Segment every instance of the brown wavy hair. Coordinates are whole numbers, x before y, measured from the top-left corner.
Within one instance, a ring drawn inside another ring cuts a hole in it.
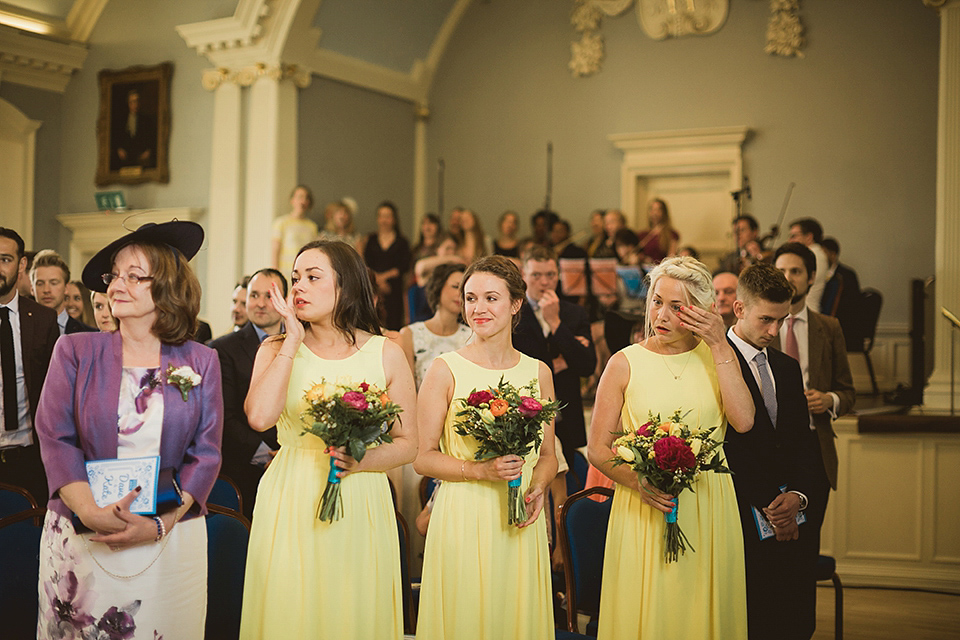
[[[374,301],[374,291],[368,275],[367,266],[355,248],[343,242],[317,240],[304,245],[297,254],[297,258],[306,251],[315,249],[320,251],[327,256],[336,275],[337,290],[332,319],[333,325],[351,345],[356,346],[356,331],[361,330],[374,335],[382,335],[381,327]],[[303,321],[305,329],[310,324]]]
[[[519,268],[511,259],[501,256],[495,255],[480,258],[469,265],[461,281],[460,291],[461,305],[461,315],[466,321],[465,304],[465,287],[470,277],[476,273],[487,273],[495,276],[504,281],[511,301],[524,300],[526,296],[526,284]],[[520,319],[519,311],[512,317],[512,327],[516,327]]]
[[[113,265],[119,252],[128,247],[133,247],[141,250],[149,262],[152,278],[150,292],[157,311],[157,317],[152,327],[152,331],[164,344],[181,345],[193,338],[197,330],[201,296],[201,286],[188,261],[180,251],[166,244],[141,242],[122,246],[111,258],[111,265]]]

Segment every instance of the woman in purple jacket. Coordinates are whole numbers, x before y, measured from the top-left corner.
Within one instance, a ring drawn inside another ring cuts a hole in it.
[[[36,426],[51,494],[41,543],[38,638],[202,638],[206,610],[206,529],[202,518],[205,502],[219,471],[222,424],[221,383],[218,358],[213,350],[189,340],[196,327],[201,288],[188,263],[204,241],[202,228],[193,222],[147,224],[105,247],[85,267],[82,280],[91,290],[105,292],[119,327],[115,332],[70,334],[57,342],[38,408]],[[118,501],[98,507],[84,466],[87,461],[160,456],[159,469],[175,469],[182,505],[150,516],[133,514],[129,509],[142,490],[139,485]]]

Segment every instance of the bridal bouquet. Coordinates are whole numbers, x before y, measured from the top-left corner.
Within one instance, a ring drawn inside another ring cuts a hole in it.
[[[322,380],[307,391],[304,397],[308,407],[301,414],[306,426],[302,435],[309,433],[321,438],[329,447],[346,447],[348,454],[359,462],[363,459],[368,447],[378,444],[392,442],[389,431],[402,410],[400,406],[390,400],[386,392],[366,382],[355,385],[348,383],[331,383]],[[340,480],[337,476],[338,469],[332,457],[327,483],[318,508],[318,518],[323,521],[336,521],[342,516],[343,510],[340,492]]]
[[[645,478],[656,488],[663,492],[674,496],[675,505],[672,511],[665,515],[666,525],[665,534],[666,562],[674,562],[688,547],[695,552],[677,522],[677,511],[679,504],[679,494],[686,489],[694,492],[693,485],[701,472],[711,471],[722,473],[730,473],[717,449],[723,444],[709,436],[717,427],[702,430],[688,426],[684,420],[689,411],[681,415],[681,410],[676,410],[667,421],[662,421],[659,415],[648,414],[649,420],[634,431],[613,432],[619,437],[613,443],[614,457],[611,461],[616,466],[627,463],[636,473],[641,480]]]
[[[484,390],[473,390],[466,399],[458,398],[460,408],[456,415],[458,421],[454,429],[460,435],[473,437],[480,443],[474,459],[485,460],[506,455],[516,455],[523,458],[533,449],[539,449],[542,439],[542,426],[555,417],[561,403],[555,401],[547,402],[538,397],[538,385],[535,379],[519,389],[501,378],[497,386]],[[508,521],[510,525],[523,523],[527,519],[525,507],[520,495],[522,476],[508,482]]]

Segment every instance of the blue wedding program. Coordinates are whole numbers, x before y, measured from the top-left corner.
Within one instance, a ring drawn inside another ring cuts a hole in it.
[[[97,506],[102,508],[118,501],[139,485],[142,490],[130,507],[131,513],[144,514],[155,514],[160,460],[159,456],[133,458],[86,461],[86,469],[91,490]]]

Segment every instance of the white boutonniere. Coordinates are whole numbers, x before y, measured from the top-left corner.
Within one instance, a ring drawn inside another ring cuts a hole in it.
[[[178,387],[184,402],[188,401],[188,393],[191,389],[200,385],[203,378],[189,366],[185,365],[178,367],[170,365],[166,373],[167,379],[167,383]]]

